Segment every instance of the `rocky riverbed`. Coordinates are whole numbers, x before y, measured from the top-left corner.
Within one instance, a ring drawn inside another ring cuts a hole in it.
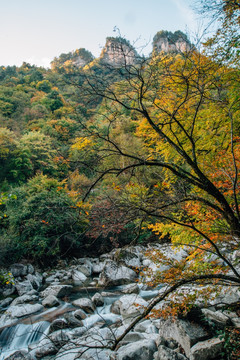
[[[41,273],[29,264],[13,264],[10,270],[13,277],[14,283],[1,290],[0,344],[1,348],[0,360],[42,359],[69,360],[81,359],[118,360],[181,360],[185,359],[196,360],[218,359],[223,347],[223,339],[214,336],[210,326],[204,325],[196,319],[179,319],[175,321],[156,318],[142,320],[125,336],[114,351],[110,349],[114,342],[149,303],[152,297],[164,289],[149,289],[143,283],[143,279],[138,279],[138,269],[145,267],[151,268],[154,274],[162,265],[157,266],[148,259],[145,254],[146,249],[140,246],[136,246],[123,250],[116,250],[96,258],[86,258],[76,259],[70,264],[62,263],[60,268]],[[236,288],[229,288],[227,293],[222,293],[204,308],[198,309],[206,323],[222,327],[229,323],[240,328],[240,319],[236,312],[224,310],[224,304],[234,304],[240,301],[240,291]],[[166,248],[167,256],[180,258],[188,255],[186,250],[182,250],[176,253],[170,248]],[[193,287],[185,287],[184,291],[193,291]]]

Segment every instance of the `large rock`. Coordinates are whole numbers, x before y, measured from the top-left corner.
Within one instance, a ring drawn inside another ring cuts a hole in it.
[[[88,298],[81,298],[74,301],[73,300],[73,305],[79,307],[87,313],[91,314],[92,312],[93,314],[96,308],[93,302]]]
[[[153,358],[153,354],[157,351],[157,347],[155,342],[152,340],[142,340],[122,346],[117,352],[117,360],[152,360]]]
[[[77,319],[72,313],[65,313],[64,316],[65,320],[67,321],[68,327],[73,328],[79,327],[83,326],[83,325],[82,321]]]
[[[59,298],[61,298],[70,294],[72,290],[73,287],[70,285],[54,285],[47,287],[45,290],[40,293],[41,297],[45,298],[49,295],[51,295],[55,296]]]
[[[34,360],[34,359],[31,354],[30,354],[25,351],[21,350],[22,351],[17,351],[10,355],[9,357],[5,358],[5,360]]]
[[[80,283],[80,284],[85,282],[87,279],[86,275],[82,272],[77,270],[73,270],[72,274],[72,278],[75,283]]]
[[[26,276],[28,273],[28,266],[26,265],[21,264],[17,263],[18,264],[13,264],[10,268],[10,270],[13,276],[15,277],[19,277]]]
[[[190,360],[203,360],[220,359],[221,352],[222,352],[224,344],[224,340],[222,340],[218,338],[214,338],[206,341],[199,342],[191,348],[190,356]]]
[[[184,350],[187,357],[191,356],[190,355],[190,348],[194,345],[199,341],[205,340],[209,338],[209,333],[203,328],[199,324],[184,320],[178,320],[172,321],[172,318],[167,320],[160,320],[159,327],[159,334],[166,339],[173,339],[181,345]]]
[[[38,300],[38,296],[37,295],[33,295],[25,294],[23,295],[18,297],[13,300],[11,304],[13,306],[26,303],[31,302],[36,302]]]
[[[40,311],[44,309],[44,308],[42,305],[38,304],[19,304],[21,305],[14,306],[10,306],[7,311],[7,315],[13,318],[20,318],[27,315],[31,315],[32,314]]]
[[[118,262],[123,262],[126,266],[131,267],[139,268],[141,265],[141,261],[139,255],[134,252],[127,249],[119,249],[115,252],[114,259]]]
[[[25,294],[30,291],[33,290],[33,287],[30,281],[28,280],[26,280],[22,282],[16,282],[15,286],[16,286],[17,291],[20,296]]]
[[[64,329],[68,327],[67,321],[65,319],[59,318],[60,319],[55,319],[51,324],[49,329],[49,333],[50,333],[60,330]]]
[[[41,274],[37,273],[34,275],[32,274],[28,274],[27,276],[27,280],[29,280],[32,286],[35,290],[39,290],[42,284],[42,282],[43,278]]]
[[[161,344],[158,348],[158,352],[154,354],[154,360],[187,360],[187,358],[183,355],[174,351],[174,350],[168,348],[162,345]],[[204,359],[207,360],[207,359],[208,358]]]
[[[136,273],[131,269],[127,268],[126,266],[118,265],[115,262],[111,261],[106,264],[103,270],[100,275],[98,284],[101,286],[115,286],[130,283],[134,281],[137,277]]]
[[[92,298],[92,302],[97,306],[103,306],[104,304],[104,300],[103,296],[99,293],[95,293],[93,297]]]
[[[125,295],[121,297],[118,301],[121,303],[119,305],[120,309],[120,313],[122,316],[124,324],[125,323],[129,323],[133,321],[136,317],[143,313],[144,309],[148,306],[148,302],[138,295],[134,294],[129,294],[131,295]]]
[[[58,306],[60,303],[56,296],[52,295],[49,295],[42,301],[42,305],[45,307],[49,307]]]

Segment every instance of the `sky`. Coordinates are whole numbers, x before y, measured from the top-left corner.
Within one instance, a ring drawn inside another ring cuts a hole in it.
[[[143,51],[146,55],[151,52],[151,45],[153,37],[159,30],[167,30],[172,31],[181,30],[192,35],[198,31],[197,17],[191,7],[195,0],[0,0],[1,9],[0,16],[0,66],[15,65],[20,66],[24,61],[39,66],[49,67],[51,61],[62,53],[66,53],[81,48],[86,48],[96,57],[100,56],[101,49],[105,44],[106,36],[118,36],[119,34],[135,44],[136,48],[146,45]],[[114,27],[120,30],[114,31]]]

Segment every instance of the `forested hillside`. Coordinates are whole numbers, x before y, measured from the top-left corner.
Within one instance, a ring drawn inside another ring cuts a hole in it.
[[[224,27],[205,46],[215,46],[218,56],[212,57],[205,51],[198,51],[181,31],[173,33],[161,31],[154,38],[153,51],[150,57],[140,56],[130,43],[121,37],[107,38],[106,45],[99,58],[95,59],[86,49],[80,49],[53,59],[51,71],[24,63],[21,67],[1,67],[0,72],[1,238],[0,245],[2,265],[22,259],[27,259],[42,265],[72,256],[100,253],[114,247],[153,241],[171,242],[175,246],[188,246],[189,256],[183,260],[174,263],[160,254],[153,253],[155,260],[166,264],[166,271],[161,272],[161,278],[156,278],[154,284],[161,282],[172,284],[179,280],[193,281],[215,279],[239,283],[238,256],[232,257],[239,249],[240,218],[239,205],[239,156],[240,152],[239,89],[239,75],[237,41],[233,52],[223,53],[221,47],[217,48],[217,35],[224,41]],[[225,29],[232,30],[231,16],[238,14],[237,5],[229,4],[222,11]]]

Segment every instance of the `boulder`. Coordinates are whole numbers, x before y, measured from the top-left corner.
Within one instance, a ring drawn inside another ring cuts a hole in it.
[[[22,351],[17,351],[12,354],[6,358],[4,359],[7,360],[34,360],[34,359],[31,354],[27,353],[27,351],[26,351],[20,350]]]
[[[59,318],[57,319],[55,319],[51,324],[49,328],[49,333],[55,332],[55,331],[67,328],[68,326],[67,321],[65,319]]]
[[[134,267],[137,268],[141,267],[141,261],[139,256],[133,251],[131,251],[127,249],[119,249],[115,252],[114,259],[115,261],[119,262],[123,262],[126,266],[130,267]]]
[[[73,328],[79,327],[83,326],[83,325],[82,321],[77,319],[72,313],[66,313],[65,312],[64,317],[67,322],[68,327]]]
[[[35,290],[39,290],[42,284],[43,276],[38,273],[34,274],[36,275],[30,274],[27,275],[27,279],[29,280],[32,285],[32,286]]]
[[[22,282],[16,282],[15,286],[16,286],[17,291],[20,296],[27,293],[28,292],[34,289],[33,288],[33,287],[30,281],[28,280],[26,280]]]
[[[148,304],[148,302],[143,299],[143,298],[136,294],[129,294],[131,295],[126,295],[122,296],[119,300],[120,304],[120,313],[123,319],[124,324],[125,323],[129,323],[133,321],[136,317],[143,313],[143,312],[145,308]]]
[[[97,306],[103,306],[104,304],[104,300],[103,296],[99,293],[95,293],[93,297],[92,298],[92,302]]]
[[[218,338],[214,338],[209,340],[199,342],[192,347],[190,353],[190,360],[208,360],[213,359],[220,358],[224,346],[224,342],[223,338],[222,340]]]
[[[199,341],[205,340],[209,338],[210,336],[208,332],[198,324],[185,320],[178,320],[172,321],[172,319],[163,320],[161,319],[159,325],[159,334],[166,339],[173,339],[182,346],[184,350],[187,357],[191,356],[190,355],[190,348],[194,345]]]
[[[59,298],[61,298],[70,294],[72,290],[73,287],[70,285],[54,285],[47,287],[45,290],[40,293],[41,297],[45,298],[49,295],[51,295],[55,296]]]
[[[23,295],[18,297],[13,300],[11,305],[13,306],[17,305],[31,302],[34,302],[38,301],[38,296],[36,295],[31,295],[25,294]]]
[[[135,331],[149,334],[151,333],[158,334],[158,330],[154,324],[153,324],[151,320],[145,320],[137,324],[134,328]]]
[[[87,313],[89,314],[94,313],[94,312],[96,308],[93,302],[88,298],[81,298],[74,301],[73,300],[73,305],[79,307]]]
[[[11,264],[10,270],[12,274],[15,278],[18,277],[26,276],[28,273],[28,266],[26,265],[21,264],[17,263],[12,265]]]
[[[13,300],[13,298],[9,297],[6,298],[0,301],[0,307],[3,308],[8,307],[6,306],[10,305]]]
[[[202,312],[207,319],[211,320],[219,325],[225,326],[226,324],[230,322],[230,321],[229,317],[224,314],[220,311],[213,311],[209,309],[202,309]]]
[[[157,351],[157,347],[154,341],[152,340],[141,340],[133,343],[128,344],[121,347],[120,348],[117,352],[117,357],[116,355],[117,360],[152,360],[153,358],[153,354]]]
[[[43,310],[43,306],[39,304],[19,304],[21,305],[14,306],[10,306],[7,310],[7,315],[13,318],[20,318],[24,316],[30,315],[32,314],[40,311]]]
[[[96,262],[98,263],[94,263],[92,267],[92,273],[96,274],[100,274],[102,272],[105,265],[105,262]]]
[[[81,309],[76,310],[73,314],[75,317],[76,318],[79,320],[84,320],[87,316],[85,312]]]
[[[37,344],[37,346],[35,350],[35,354],[36,358],[42,358],[48,355],[52,355],[57,353],[58,349],[55,345],[50,339],[51,338],[47,337],[43,339]]]
[[[158,351],[154,354],[154,360],[187,360],[187,358],[183,355],[179,353],[178,353],[171,349],[166,347],[166,346],[161,345],[158,347]],[[204,359],[206,360],[208,358]]]
[[[100,275],[98,283],[101,286],[115,286],[130,283],[134,281],[137,277],[136,273],[131,269],[127,268],[126,266],[120,265],[119,265],[115,262],[111,261],[106,264],[103,270]]]
[[[56,296],[52,295],[48,295],[44,300],[43,298],[42,305],[45,307],[49,307],[58,306],[60,303]]]
[[[122,289],[122,293],[127,294],[138,294],[140,290],[137,284],[135,283],[131,283],[133,284],[129,284],[123,287],[125,288]]]
[[[86,275],[84,275],[84,273],[80,271],[76,270],[73,270],[72,274],[72,278],[75,284],[76,282],[77,284],[80,283],[80,284],[84,283],[87,279]]]

